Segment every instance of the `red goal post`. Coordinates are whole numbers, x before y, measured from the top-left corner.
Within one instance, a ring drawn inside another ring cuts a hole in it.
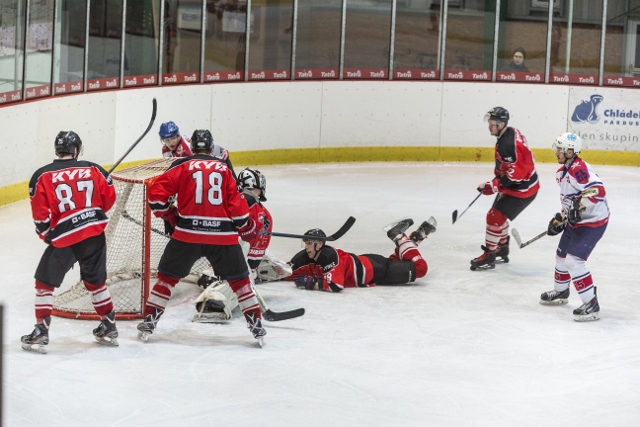
[[[108,213],[109,223],[105,231],[107,246],[107,285],[113,301],[117,319],[126,320],[143,318],[144,304],[157,274],[158,262],[170,237],[165,234],[163,221],[152,214],[147,202],[147,190],[154,178],[162,174],[175,159],[160,159],[111,173],[117,196],[116,204]],[[79,319],[99,319],[91,302],[91,296],[84,286],[83,282],[79,281],[66,290],[54,296],[53,314],[61,317]],[[201,259],[193,267],[190,275],[184,281],[196,282],[202,270],[210,267],[205,259]]]

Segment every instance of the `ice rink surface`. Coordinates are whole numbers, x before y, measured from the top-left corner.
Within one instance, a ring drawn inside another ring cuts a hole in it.
[[[640,268],[640,168],[594,166],[605,185],[612,215],[608,229],[587,263],[598,287],[601,321],[576,323],[571,313],[581,302],[573,289],[568,305],[551,307],[538,304],[540,293],[553,288],[554,256],[558,238],[546,236],[523,250],[511,245],[511,262],[489,271],[469,271],[469,260],[481,254],[485,217],[494,197],[482,197],[453,225],[451,221],[452,210],[463,211],[477,194],[476,186],[492,177],[491,163],[365,163],[269,166],[258,168],[267,176],[267,205],[274,218],[274,231],[300,234],[315,226],[333,234],[351,214],[357,218],[354,227],[334,245],[351,252],[389,255],[394,247],[381,228],[387,223],[407,215],[418,224],[433,214],[440,226],[419,248],[429,265],[428,275],[413,285],[346,290],[339,294],[297,290],[290,281],[257,285],[273,311],[305,307],[304,317],[280,322],[266,322],[265,348],[260,349],[238,315],[226,325],[192,324],[199,287],[181,282],[149,343],[136,340],[136,321],[119,321],[120,347],[113,348],[97,345],[91,333],[97,322],[53,318],[47,356],[21,350],[19,338],[33,329],[33,274],[44,247],[35,234],[27,200],[0,208],[0,301],[5,305],[4,350],[4,420],[6,427],[39,426],[151,426],[155,427],[252,426],[522,426],[640,426],[640,282],[634,272]],[[559,208],[559,191],[555,181],[556,164],[539,164],[542,188],[535,202],[512,223],[526,241],[546,229],[548,221]],[[287,260],[302,248],[298,239],[272,238],[271,255]],[[78,268],[69,273],[63,288],[78,280]]]

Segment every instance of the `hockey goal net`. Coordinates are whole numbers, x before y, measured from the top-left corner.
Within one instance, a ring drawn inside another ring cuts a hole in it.
[[[157,267],[169,237],[164,231],[164,222],[152,214],[147,202],[147,189],[153,178],[165,172],[174,159],[161,159],[112,173],[111,176],[116,189],[117,199],[114,207],[108,214],[110,220],[105,231],[107,246],[107,279],[106,284],[110,292],[117,318],[122,320],[142,318],[146,299],[157,275]],[[54,297],[53,314],[62,317],[82,319],[98,319],[91,301],[91,296],[84,286],[84,282],[80,281]],[[210,267],[206,259],[200,259],[192,268],[191,274],[182,281],[196,282],[202,271]]]

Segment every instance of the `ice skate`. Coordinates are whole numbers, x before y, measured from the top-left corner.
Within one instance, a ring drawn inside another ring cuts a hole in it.
[[[267,333],[266,329],[262,325],[261,318],[255,318],[255,313],[246,315],[247,321],[247,325],[249,329],[253,335],[257,340],[260,347],[264,347],[264,337]]]
[[[470,268],[473,272],[477,269],[494,269],[495,267],[496,255],[496,251],[492,251],[483,245],[481,245],[482,250],[483,249],[484,253],[478,257],[470,261],[471,265]]]
[[[567,304],[570,293],[569,287],[566,290],[562,291],[553,290],[545,292],[541,294],[539,303],[545,305],[558,305]]]
[[[509,256],[509,244],[510,236],[507,236],[507,238],[506,242],[498,244],[496,252],[496,259],[505,263],[509,262],[508,254]],[[500,258],[499,260],[497,259]]]
[[[152,334],[160,318],[164,311],[156,308],[154,308],[152,314],[145,315],[145,320],[137,325],[138,333],[138,338],[144,342],[148,342],[151,334]]]
[[[394,243],[398,241],[404,234],[407,229],[414,223],[413,219],[409,218],[404,218],[386,225],[383,229],[387,234],[387,235]]]
[[[595,296],[588,302],[583,304],[578,308],[574,309],[573,313],[574,315],[574,320],[580,322],[599,320],[599,313],[600,307],[597,299],[597,295],[593,295]]]
[[[46,347],[49,343],[48,330],[50,322],[50,317],[47,317],[42,324],[36,324],[34,329],[31,334],[22,336],[21,339],[23,349],[29,351],[45,354],[47,353]]]
[[[421,242],[431,233],[436,232],[437,222],[432,215],[428,220],[424,221],[416,230],[411,233],[409,237],[417,244]]]
[[[115,313],[112,311],[106,315],[106,319],[102,320],[98,327],[93,330],[93,334],[97,342],[104,345],[113,346],[120,346],[117,339],[119,334],[116,327],[115,317]]]

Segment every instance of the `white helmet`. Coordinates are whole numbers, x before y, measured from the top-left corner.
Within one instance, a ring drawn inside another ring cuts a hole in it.
[[[261,201],[266,201],[266,178],[257,169],[246,168],[239,173],[238,178],[238,183],[242,189],[251,189],[256,188],[260,190],[261,192],[259,199]]]
[[[581,152],[582,146],[582,141],[580,136],[570,132],[566,132],[556,138],[556,141],[552,144],[553,149],[557,151],[558,148],[562,149],[563,152],[566,153],[568,149],[573,149],[575,155]]]

